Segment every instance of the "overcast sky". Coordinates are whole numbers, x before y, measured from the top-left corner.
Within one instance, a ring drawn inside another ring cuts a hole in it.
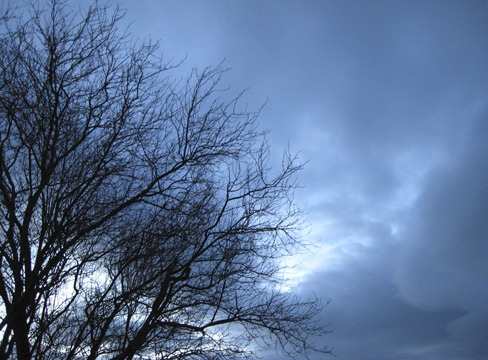
[[[321,316],[334,332],[323,339],[341,360],[479,360],[488,358],[488,2],[475,0],[441,1],[306,1],[300,0],[249,1],[220,1],[118,0],[128,11],[126,19],[135,35],[161,40],[161,48],[167,58],[186,59],[183,69],[216,65],[225,59],[224,67],[232,68],[223,81],[235,92],[249,88],[245,98],[251,108],[257,108],[267,101],[260,119],[262,127],[271,130],[270,143],[277,154],[288,146],[309,162],[301,176],[302,190],[297,193],[297,201],[308,206],[309,237],[319,244],[312,254],[302,257],[293,278],[301,293],[313,292],[332,301]],[[277,355],[271,354],[265,359],[278,359]]]

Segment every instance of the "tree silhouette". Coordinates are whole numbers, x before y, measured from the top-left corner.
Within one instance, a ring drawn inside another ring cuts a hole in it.
[[[44,7],[39,3],[3,14],[0,50],[0,359],[222,359],[251,357],[256,346],[278,345],[287,356],[305,355],[328,350],[314,347],[309,338],[327,332],[312,320],[322,306],[316,298],[302,299],[281,287],[279,259],[303,244],[295,231],[300,229],[300,212],[292,201],[296,173],[301,167],[294,156],[285,153],[280,171],[268,168],[268,148],[265,135],[256,127],[257,114],[240,108],[238,96],[228,101],[218,85],[224,70],[220,67],[192,71],[186,79],[177,81],[170,75],[173,67],[157,56],[158,44],[150,42],[139,44],[117,29],[124,12],[97,4],[74,13],[63,1],[52,0]]]

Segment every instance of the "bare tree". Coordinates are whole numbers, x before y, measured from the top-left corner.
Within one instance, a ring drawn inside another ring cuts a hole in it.
[[[228,101],[218,87],[223,71],[220,67],[194,71],[183,81],[172,81],[170,65],[157,56],[158,44],[147,42],[138,45],[117,28],[123,12],[97,4],[73,13],[63,1],[52,0],[45,9],[38,3],[22,9],[27,19],[14,12],[3,14],[0,53],[0,359],[220,359],[252,357],[255,346],[277,345],[289,356],[306,355],[316,351],[327,353],[327,348],[314,347],[309,338],[327,332],[312,320],[322,306],[317,299],[303,300],[281,287],[279,260],[302,244],[295,232],[300,229],[300,212],[292,201],[296,173],[301,167],[294,156],[285,153],[280,171],[270,171],[265,135],[256,128],[256,114],[239,108],[239,96]]]

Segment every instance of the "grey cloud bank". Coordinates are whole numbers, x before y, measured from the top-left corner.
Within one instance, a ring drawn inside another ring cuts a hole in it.
[[[292,150],[301,150],[303,159],[310,159],[301,179],[304,189],[297,194],[298,200],[309,207],[310,236],[320,243],[315,253],[303,258],[298,288],[303,293],[314,292],[332,301],[321,316],[334,332],[322,340],[333,348],[339,359],[458,360],[479,360],[488,358],[488,6],[485,1],[235,1],[125,1],[120,2],[128,11],[127,18],[135,35],[160,39],[164,53],[178,60],[186,56],[184,67],[215,65],[225,58],[225,66],[232,68],[225,80],[233,91],[250,88],[245,97],[251,107],[258,107],[268,99],[261,118],[262,126],[271,129],[271,143],[277,154],[289,144]],[[281,358],[273,353],[265,359]]]

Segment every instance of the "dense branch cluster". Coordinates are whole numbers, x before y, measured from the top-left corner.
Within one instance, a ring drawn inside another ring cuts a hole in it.
[[[193,72],[183,81],[170,80],[171,67],[156,56],[158,45],[148,42],[137,46],[116,28],[123,13],[97,5],[72,13],[63,2],[52,1],[45,12],[41,6],[30,6],[28,20],[6,13],[1,24],[0,60],[0,359],[213,359],[252,356],[253,345],[277,345],[291,356],[316,350],[307,338],[325,333],[311,320],[320,308],[318,300],[301,300],[279,287],[279,259],[300,244],[294,236],[299,226],[299,213],[292,201],[294,175],[301,167],[293,156],[284,155],[281,171],[271,172],[267,165],[268,151],[264,135],[257,130],[255,113],[239,110],[238,98],[226,101],[218,87],[223,70],[218,67]]]

